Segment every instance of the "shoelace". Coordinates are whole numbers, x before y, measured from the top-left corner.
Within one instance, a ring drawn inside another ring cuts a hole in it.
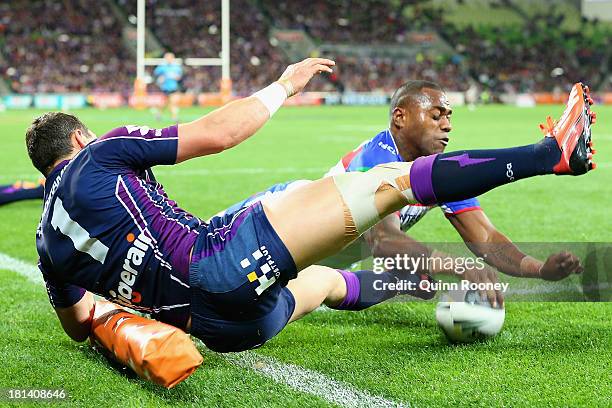
[[[546,120],[546,124],[540,124],[539,126],[541,130],[545,136],[555,136],[555,127],[557,123],[557,122],[553,120],[551,116],[547,116]]]

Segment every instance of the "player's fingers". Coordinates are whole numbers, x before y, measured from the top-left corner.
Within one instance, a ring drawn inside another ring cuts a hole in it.
[[[498,296],[498,291],[494,289],[493,290],[493,285],[491,285],[489,290],[488,291],[489,303],[490,301],[491,306],[495,308],[499,307]]]
[[[486,291],[487,290],[481,289],[478,290],[480,299],[481,303],[482,302],[488,301],[488,297]],[[479,283],[479,281],[477,280],[473,281]]]
[[[503,293],[499,290],[495,290],[495,295],[497,303],[497,307],[503,308],[504,302]],[[489,279],[493,284],[497,284],[498,282],[498,278],[497,273],[493,272],[495,271],[490,271],[488,275],[489,275]]]
[[[566,261],[568,269],[572,272],[579,266],[579,260],[576,256],[572,255],[570,255]]]
[[[496,291],[491,288],[487,290],[487,299],[489,302],[491,306],[491,307],[496,308],[498,307],[497,295]]]
[[[504,308],[504,297],[502,291],[500,290],[501,291],[496,291],[497,297],[498,305],[500,308]]]
[[[491,275],[487,273],[484,277],[483,276],[482,282],[486,284],[487,289],[485,291],[485,295],[487,300],[490,304],[492,307],[496,308],[497,306],[497,296],[496,292],[493,288],[493,280],[491,279]]]
[[[582,269],[582,266],[579,259],[577,258],[576,258],[573,264],[573,266],[572,271],[575,273],[581,273]]]
[[[335,65],[335,61],[329,59],[323,58],[309,58],[304,61],[309,65],[320,65],[333,66]]]
[[[325,65],[319,64],[318,64],[313,67],[318,73],[322,72],[326,72],[331,73],[334,71],[331,68]]]

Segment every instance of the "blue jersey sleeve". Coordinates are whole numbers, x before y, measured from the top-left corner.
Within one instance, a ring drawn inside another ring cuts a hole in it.
[[[51,305],[55,308],[63,308],[72,306],[82,299],[86,291],[85,289],[68,283],[61,282],[53,278],[46,270],[39,260],[38,267],[42,273],[48,295]]]
[[[120,170],[127,168],[139,170],[159,165],[170,165],[176,163],[178,144],[178,126],[174,125],[163,129],[151,129],[145,126],[127,126],[115,129],[105,135],[90,145],[93,157],[98,164],[110,169]]]
[[[453,202],[449,202],[441,204],[440,203],[440,207],[443,211],[446,216],[450,216],[458,214],[464,212],[477,210],[481,210],[480,204],[477,198],[471,198],[469,199]]]

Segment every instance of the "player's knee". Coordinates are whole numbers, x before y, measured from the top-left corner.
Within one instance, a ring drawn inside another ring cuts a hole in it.
[[[347,288],[345,279],[338,271],[334,269],[330,269],[328,274],[326,278],[326,292],[325,297],[323,303],[327,306],[331,307],[336,306],[342,302],[346,296],[347,292]]]
[[[395,162],[383,165],[379,165],[364,173],[344,173],[332,177],[343,200],[345,208],[345,219],[347,235],[358,235],[363,233],[379,221],[381,217],[392,211],[397,206],[414,200],[410,187],[410,169],[411,163]]]
[[[305,269],[300,272],[301,284],[307,286],[309,295],[308,298],[308,303],[313,310],[320,306],[321,304],[330,302],[333,304],[339,298],[343,299],[343,295],[346,291],[345,281],[337,270],[323,266],[316,265]]]

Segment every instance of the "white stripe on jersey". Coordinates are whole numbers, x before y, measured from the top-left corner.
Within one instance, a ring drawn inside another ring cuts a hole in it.
[[[160,264],[170,270],[172,270],[172,266],[166,261],[164,256],[159,249],[157,242],[155,238],[148,229],[148,224],[144,218],[140,209],[136,203],[134,199],[130,193],[121,175],[119,175],[117,181],[115,195],[118,200],[123,206],[134,221],[135,225],[138,227],[141,232],[151,239],[154,245],[153,249],[154,255],[160,262]],[[119,195],[119,188],[120,184],[126,192],[132,204],[136,209],[141,219],[145,226],[141,226],[136,219],[134,213],[133,215],[126,203],[123,201]]]

